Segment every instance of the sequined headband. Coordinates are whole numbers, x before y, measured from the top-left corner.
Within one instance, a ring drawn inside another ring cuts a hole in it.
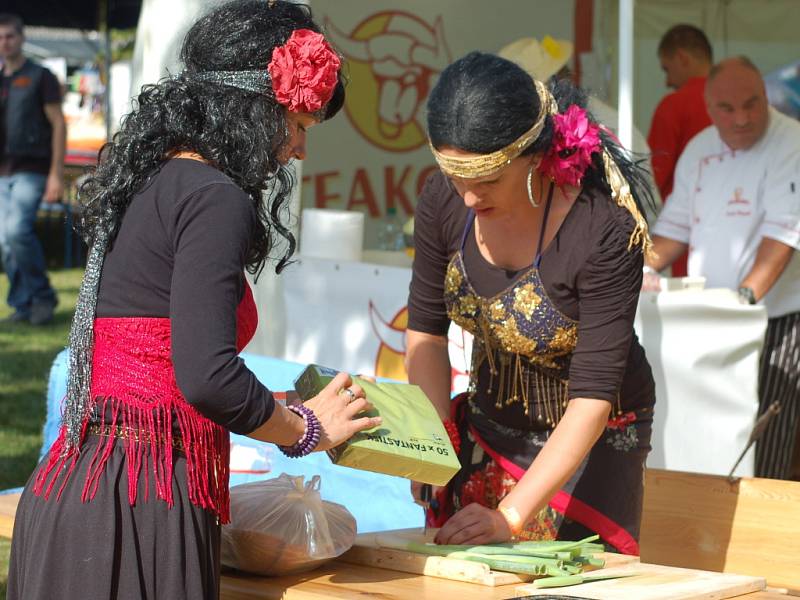
[[[184,77],[192,80],[233,87],[247,91],[264,95],[275,100],[275,96],[271,84],[271,79],[267,71],[209,71],[190,74],[184,72]],[[315,111],[309,112],[319,123],[324,120],[327,106],[323,107]]]
[[[265,70],[251,70],[247,71],[208,71],[193,73],[184,73],[184,78],[234,87],[255,93],[259,93],[274,97],[269,73]]]
[[[534,80],[535,85],[542,109],[537,119],[529,129],[513,142],[505,147],[492,153],[469,157],[458,157],[446,156],[441,153],[429,142],[431,150],[440,168],[446,175],[465,179],[469,179],[491,175],[508,165],[512,160],[516,158],[539,137],[544,127],[547,116],[557,113],[557,105],[552,95],[542,82]]]

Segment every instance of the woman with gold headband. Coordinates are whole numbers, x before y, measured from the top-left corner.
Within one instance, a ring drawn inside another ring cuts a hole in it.
[[[428,101],[429,144],[441,170],[427,181],[415,216],[415,258],[410,295],[406,362],[410,380],[422,386],[436,406],[458,448],[462,469],[445,489],[436,490],[428,523],[441,527],[435,541],[454,544],[499,542],[513,538],[576,539],[598,532],[606,544],[620,552],[637,554],[643,490],[643,468],[650,446],[654,385],[650,367],[633,330],[644,256],[651,246],[641,202],[651,200],[638,168],[609,134],[585,110],[585,95],[569,82],[538,83],[512,62],[475,51],[452,64],[442,74]],[[451,401],[447,331],[451,320],[473,334],[470,390]]]

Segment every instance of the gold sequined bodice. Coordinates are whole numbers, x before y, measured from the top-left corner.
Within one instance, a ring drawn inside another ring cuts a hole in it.
[[[488,361],[491,377],[486,392],[494,397],[497,408],[516,402],[523,402],[527,415],[531,405],[536,405],[536,417],[553,426],[559,419],[567,402],[568,376],[570,359],[577,342],[577,322],[560,312],[548,296],[540,277],[538,268],[533,266],[508,288],[489,298],[479,295],[470,282],[464,264],[463,251],[454,255],[449,264],[446,274],[444,297],[449,317],[474,336],[470,386],[475,390],[478,384],[476,374],[483,361]]]

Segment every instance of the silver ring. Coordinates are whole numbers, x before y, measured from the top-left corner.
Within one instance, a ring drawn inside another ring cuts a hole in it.
[[[349,388],[344,388],[343,387],[342,392],[348,394],[349,398],[347,403],[349,404],[349,403],[353,402],[356,398],[356,394]]]

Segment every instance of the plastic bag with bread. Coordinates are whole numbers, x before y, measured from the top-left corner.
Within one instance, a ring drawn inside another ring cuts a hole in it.
[[[300,477],[284,474],[272,479],[244,484],[231,488],[231,522],[222,528],[221,559],[223,565],[244,571],[265,575],[284,575],[311,570],[347,551],[355,543],[356,523],[354,517],[344,506],[322,500],[319,492],[320,478],[316,475],[307,483]]]

